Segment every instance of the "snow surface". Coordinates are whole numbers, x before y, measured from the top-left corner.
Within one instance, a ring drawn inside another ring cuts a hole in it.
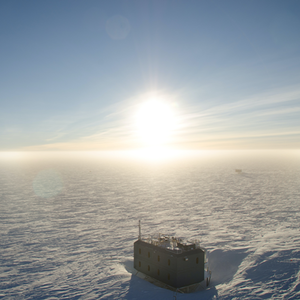
[[[300,236],[299,232],[300,210],[300,157],[298,152],[279,154],[230,154],[194,157],[190,159],[178,159],[160,163],[83,156],[58,158],[37,157],[0,160],[0,298],[7,299],[209,299],[300,299]],[[190,238],[198,238],[209,253],[209,263],[212,274],[211,284],[207,289],[188,294],[176,294],[172,291],[158,287],[132,274],[133,252],[133,242],[138,238],[138,219],[142,220],[142,234],[160,232]],[[240,175],[235,172],[236,167],[243,170]]]

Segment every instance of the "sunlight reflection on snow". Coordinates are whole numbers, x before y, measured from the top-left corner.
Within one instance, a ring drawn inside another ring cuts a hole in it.
[[[133,253],[133,243],[138,237],[138,220],[142,219],[144,235],[162,232],[180,237],[201,238],[201,245],[208,250],[208,260],[212,275],[211,285],[205,290],[189,294],[178,294],[178,299],[217,299],[221,300],[238,299],[300,299],[299,263],[300,259],[299,211],[300,150],[286,151],[206,151],[172,152],[179,155],[171,159],[172,149],[156,149],[156,155],[167,158],[153,164],[155,149],[140,150],[141,158],[137,156],[139,151],[93,152],[41,152],[23,153],[23,159],[0,159],[0,185],[1,189],[0,206],[0,255],[1,259],[0,274],[0,298],[19,299],[21,290],[23,299],[76,299],[152,299],[161,300],[174,298],[173,292],[156,286],[136,276],[132,269]],[[54,202],[33,197],[33,186],[37,194],[49,197],[52,191],[62,192]],[[236,174],[235,168],[243,169],[242,174]]]

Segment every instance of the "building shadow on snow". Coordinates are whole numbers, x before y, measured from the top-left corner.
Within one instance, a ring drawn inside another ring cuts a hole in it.
[[[122,263],[127,271],[132,274],[130,279],[129,288],[126,296],[124,295],[123,299],[134,300],[134,299],[138,300],[139,299],[148,300],[153,299],[157,300],[174,299],[187,299],[191,300],[194,299],[198,299],[207,300],[216,299],[218,295],[217,291],[215,287],[211,285],[204,289],[199,288],[199,289],[192,293],[185,294],[170,290],[166,288],[163,288],[152,283],[139,277],[136,270],[133,267],[133,260],[128,260]]]
[[[210,252],[208,256],[209,266],[212,273],[211,283],[215,286],[219,284],[230,282],[233,278],[243,260],[249,254],[242,250],[232,250],[226,251],[221,249],[217,249]]]

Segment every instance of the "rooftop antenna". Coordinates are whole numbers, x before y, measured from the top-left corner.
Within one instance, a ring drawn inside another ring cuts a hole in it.
[[[138,240],[141,240],[141,223],[139,219],[139,233]]]

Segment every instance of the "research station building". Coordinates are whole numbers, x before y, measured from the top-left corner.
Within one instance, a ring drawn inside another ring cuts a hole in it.
[[[201,248],[199,241],[190,242],[177,238],[159,234],[142,240],[141,233],[138,240],[134,242],[134,268],[138,271],[170,286],[176,288],[181,288],[199,283],[206,279],[205,273],[206,265],[206,253],[205,249]],[[208,280],[205,284],[208,285]]]

